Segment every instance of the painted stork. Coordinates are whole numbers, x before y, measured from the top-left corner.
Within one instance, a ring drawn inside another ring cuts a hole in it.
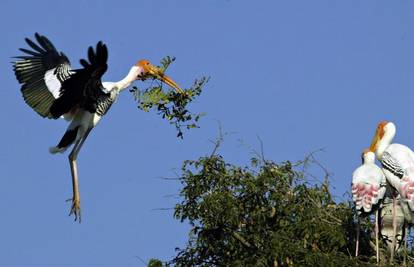
[[[404,145],[395,143],[391,144],[396,132],[396,127],[392,122],[382,121],[378,126],[369,150],[375,152],[378,159],[382,164],[384,173],[388,182],[396,189],[401,196],[401,199],[407,203],[410,210],[414,212],[414,153],[411,149]]]
[[[352,193],[353,199],[356,205],[356,209],[360,215],[360,213],[370,213],[374,206],[378,204],[383,198],[386,190],[386,182],[385,177],[381,169],[375,163],[375,154],[367,148],[362,155],[362,165],[355,170],[353,174],[352,185]]]
[[[362,165],[357,168],[353,173],[352,186],[352,191],[353,201],[355,202],[358,215],[366,215],[371,213],[375,208],[375,229],[376,249],[377,261],[379,261],[379,244],[378,237],[379,229],[378,222],[379,216],[378,216],[380,201],[383,200],[386,189],[386,179],[381,169],[375,163],[375,153],[366,148],[362,154]],[[358,256],[359,242],[359,224],[358,222],[357,237],[355,255]]]
[[[183,92],[178,85],[147,60],[139,60],[122,80],[115,82],[102,82],[101,79],[107,69],[108,50],[105,44],[98,42],[95,50],[90,46],[88,50],[88,60],[80,59],[81,69],[72,69],[69,61],[65,54],[57,51],[53,44],[44,36],[34,33],[37,43],[27,38],[25,40],[31,49],[19,48],[27,55],[17,56],[13,68],[17,79],[22,86],[21,91],[25,102],[42,117],[52,119],[64,118],[71,122],[57,146],[49,148],[51,153],[62,153],[74,143],[73,149],[69,155],[73,189],[72,204],[69,215],[74,215],[75,219],[81,221],[81,214],[77,167],[77,157],[80,150],[90,132],[107,112],[117,98],[119,93],[130,86],[135,80],[142,80],[145,75],[149,75],[163,82],[180,93]]]
[[[375,152],[377,157],[383,166],[383,170],[387,180],[394,189],[399,193],[400,197],[399,202],[405,217],[411,217],[414,210],[414,152],[406,146],[401,144],[391,143],[392,142],[396,132],[396,127],[393,122],[383,121],[378,125],[369,150]],[[393,259],[394,253],[396,246],[397,223],[396,196],[394,193],[393,200],[393,228],[391,256],[391,262]]]

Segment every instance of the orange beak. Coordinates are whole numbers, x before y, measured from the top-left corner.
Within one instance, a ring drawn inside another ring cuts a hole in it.
[[[382,121],[378,126],[370,147],[369,150],[373,152],[375,152],[377,148],[378,143],[382,138],[384,135],[384,129],[385,125],[389,122],[385,121]]]
[[[149,64],[144,67],[144,68],[147,73],[155,77],[159,80],[171,87],[175,89],[178,93],[182,94],[185,92],[178,86],[179,85],[166,75],[161,72],[158,68],[150,64]]]
[[[380,139],[378,134],[376,133],[373,139],[369,149],[370,151],[375,152],[377,147],[377,145]]]

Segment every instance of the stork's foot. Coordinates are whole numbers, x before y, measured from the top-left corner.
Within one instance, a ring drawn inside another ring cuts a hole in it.
[[[75,219],[73,220],[77,221],[78,220],[80,224],[81,220],[81,214],[80,203],[80,199],[78,198],[71,198],[73,199],[68,199],[68,201],[72,201],[72,206],[70,211],[69,216],[74,215]]]

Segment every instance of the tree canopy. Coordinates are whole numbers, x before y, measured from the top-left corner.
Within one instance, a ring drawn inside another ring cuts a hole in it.
[[[176,219],[190,224],[191,228],[186,246],[178,249],[175,258],[163,264],[178,266],[356,266],[370,266],[376,262],[373,240],[373,228],[368,216],[361,220],[359,257],[354,257],[355,249],[357,221],[352,202],[336,202],[330,191],[328,172],[318,183],[307,170],[309,166],[320,166],[325,170],[314,158],[312,154],[303,161],[294,164],[288,161],[278,163],[259,157],[253,158],[248,166],[237,166],[229,163],[215,151],[211,154],[195,160],[188,160],[183,163],[179,179],[183,185],[180,192],[181,202],[176,205],[174,215]],[[383,247],[382,252],[387,253]]]

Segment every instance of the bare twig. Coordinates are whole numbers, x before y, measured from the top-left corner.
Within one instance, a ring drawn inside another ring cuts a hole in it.
[[[136,258],[142,263],[146,266],[148,265],[148,263],[144,261],[141,257],[137,256],[134,257]]]
[[[167,180],[181,180],[185,177],[175,177],[177,178],[169,177],[156,177],[156,179]]]
[[[151,209],[151,211],[161,211],[174,210],[174,208],[153,208],[155,209]]]
[[[214,147],[212,153],[211,152],[210,157],[214,156],[224,140],[224,134],[223,132],[221,123],[218,120],[218,126],[219,130],[218,137],[213,141],[214,140],[210,140],[214,145]]]

